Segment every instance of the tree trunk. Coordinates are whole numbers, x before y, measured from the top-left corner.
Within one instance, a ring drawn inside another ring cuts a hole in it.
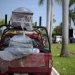
[[[50,50],[51,48],[51,28],[50,24],[52,23],[50,23],[51,19],[51,0],[47,0],[47,14],[46,12],[47,16],[46,27],[47,29],[50,42]],[[47,41],[46,44],[48,45]]]
[[[51,16],[50,27],[50,33],[51,31],[50,40],[50,44],[52,44],[52,30],[53,18],[53,0],[51,0]]]
[[[46,27],[48,31],[48,36],[50,33],[50,28],[51,30],[50,26],[50,22],[51,18],[50,20],[51,14],[51,0],[47,0],[47,14],[46,12],[47,16]]]
[[[68,46],[68,28],[69,22],[68,21],[69,19],[68,18],[69,6],[69,2],[68,1],[70,0],[62,0],[62,24],[63,22],[62,27],[62,48],[60,56],[63,57],[69,57]]]
[[[75,14],[74,16],[74,27],[75,25]],[[74,5],[74,14],[75,12],[75,3]]]

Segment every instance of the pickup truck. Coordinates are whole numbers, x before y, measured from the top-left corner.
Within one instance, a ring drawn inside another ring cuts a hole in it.
[[[24,34],[28,36],[32,39],[33,47],[33,48],[37,48],[39,49],[39,53],[32,53],[34,54],[27,56],[24,60],[24,58],[23,56],[23,60],[18,59],[11,61],[10,62],[8,61],[2,60],[0,57],[0,67],[4,67],[5,65],[5,67],[2,71],[2,68],[0,68],[0,75],[14,75],[14,73],[22,73],[26,74],[25,73],[29,75],[50,75],[52,70],[52,53],[51,55],[50,44],[48,34],[46,28],[42,26],[34,26],[32,31],[28,31],[25,29],[24,29],[26,33]],[[18,35],[22,35],[23,33],[22,28],[20,27],[14,27],[10,25],[4,25],[0,26],[1,30],[3,26],[4,28],[5,26],[5,28],[1,36],[0,45],[0,51],[2,51],[9,46],[9,41],[13,36]],[[43,33],[42,35],[41,31],[43,28],[46,32],[46,35],[45,35],[48,42],[48,45],[50,46],[45,47],[47,46],[44,46],[43,41],[45,41],[41,38],[43,38]],[[22,65],[18,64],[19,62],[20,61],[24,64]],[[1,64],[5,63],[4,64],[4,65]],[[30,65],[30,66],[28,65],[29,63]],[[10,63],[9,65],[8,62]],[[48,47],[50,48],[46,48]],[[35,62],[34,60],[35,58]],[[7,67],[7,63],[8,65]],[[27,67],[26,65],[27,63]],[[6,71],[3,71],[4,70]]]

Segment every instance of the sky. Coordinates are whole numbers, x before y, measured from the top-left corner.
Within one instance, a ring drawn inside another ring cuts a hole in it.
[[[12,16],[12,10],[13,12],[16,8],[23,7],[30,9],[34,14],[33,15],[33,22],[37,22],[37,25],[39,25],[39,18],[41,15],[42,19],[42,26],[46,26],[46,0],[43,1],[45,1],[43,5],[41,6],[38,5],[38,1],[40,0],[0,0],[0,19],[4,19],[6,13],[8,16],[8,21],[9,21],[11,14]],[[59,22],[62,22],[62,6],[57,4],[58,3],[54,2],[53,11],[54,18],[56,21],[57,22],[53,23],[53,28],[61,23]]]

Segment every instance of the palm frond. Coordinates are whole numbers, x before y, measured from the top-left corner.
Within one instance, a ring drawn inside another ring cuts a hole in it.
[[[75,0],[70,0],[69,3],[69,7],[71,7],[74,3],[75,5]]]
[[[54,1],[60,5],[62,4],[62,0],[56,0]]]
[[[39,5],[43,5],[44,1],[45,0],[39,0]]]

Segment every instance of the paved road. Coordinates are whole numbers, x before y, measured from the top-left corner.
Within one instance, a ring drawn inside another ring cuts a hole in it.
[[[52,70],[51,75],[60,75],[54,67],[52,67]]]

